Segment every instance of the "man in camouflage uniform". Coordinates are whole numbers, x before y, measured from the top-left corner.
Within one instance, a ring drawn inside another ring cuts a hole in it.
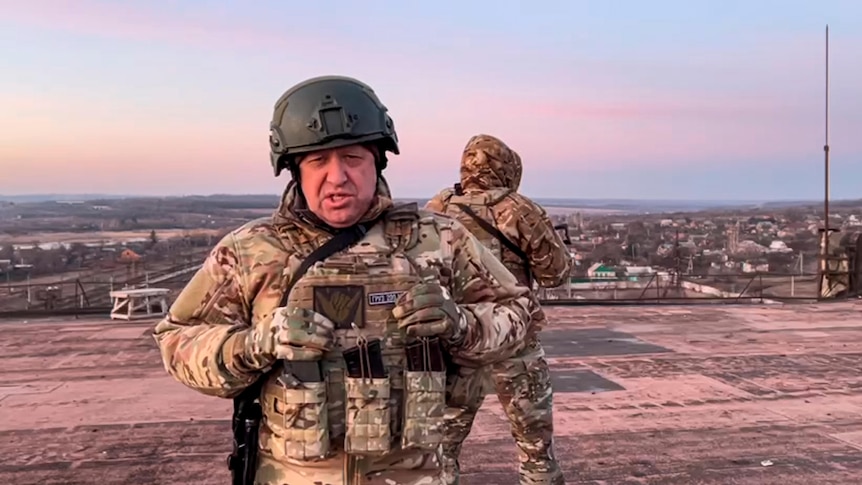
[[[445,401],[445,366],[433,363],[434,344],[460,365],[478,367],[505,360],[520,351],[532,320],[544,317],[536,299],[505,267],[457,221],[419,209],[415,204],[395,207],[382,173],[387,163],[386,152],[398,153],[397,136],[387,110],[370,87],[354,79],[334,76],[310,79],[291,88],[276,102],[270,136],[272,161],[276,176],[286,168],[292,177],[274,214],[248,223],[231,232],[218,243],[153,332],[167,372],[184,385],[204,394],[230,399],[251,394],[262,414],[258,438],[256,465],[252,465],[253,483],[272,485],[442,485],[441,448]],[[315,251],[348,234],[360,240],[308,267],[301,262]],[[417,354],[428,362],[409,360]]]
[[[569,251],[544,210],[531,200],[517,192],[522,177],[522,165],[519,155],[500,140],[489,135],[477,135],[470,139],[463,153],[460,172],[461,182],[451,189],[444,189],[427,203],[426,208],[453,217],[461,222],[491,250],[518,279],[521,284],[532,288],[533,279],[543,287],[560,286],[569,277],[572,261]],[[484,381],[489,371],[497,394],[510,421],[512,434],[520,450],[520,484],[564,484],[563,474],[553,452],[553,427],[552,390],[548,366],[538,335],[543,318],[539,318],[531,326],[526,347],[519,355],[481,370],[462,366],[449,378],[447,394],[447,417],[444,444],[444,464],[449,481],[456,483],[460,472],[458,459],[462,445],[470,431],[475,417],[484,399]]]

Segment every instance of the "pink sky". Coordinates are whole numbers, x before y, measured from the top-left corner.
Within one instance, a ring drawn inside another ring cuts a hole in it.
[[[696,172],[714,166],[743,168],[751,164],[783,169],[823,157],[823,24],[798,26],[799,20],[791,15],[772,29],[762,28],[767,10],[744,21],[731,15],[706,26],[712,12],[688,12],[702,25],[645,24],[624,28],[630,20],[592,11],[593,23],[580,25],[545,15],[517,18],[501,7],[497,23],[471,23],[470,12],[455,20],[426,5],[422,13],[370,5],[365,13],[341,7],[329,14],[304,5],[298,13],[276,3],[201,9],[199,4],[116,3],[91,1],[69,3],[0,1],[4,14],[0,22],[9,52],[4,51],[0,122],[0,165],[18,184],[0,183],[0,193],[67,192],[149,193],[278,192],[286,179],[272,179],[266,144],[272,104],[287,87],[305,78],[326,73],[350,74],[371,84],[391,109],[401,140],[402,154],[393,161],[389,176],[395,186],[419,196],[432,194],[457,178],[460,150],[471,135],[482,132],[498,135],[521,153],[526,169],[525,188],[554,187],[547,196],[567,197],[560,177],[588,177],[639,170]],[[833,144],[849,166],[862,154],[862,89],[861,46],[858,22],[833,31]],[[720,195],[714,179],[703,179],[704,187]],[[368,19],[401,20],[374,28]],[[309,20],[284,26],[292,18]]]

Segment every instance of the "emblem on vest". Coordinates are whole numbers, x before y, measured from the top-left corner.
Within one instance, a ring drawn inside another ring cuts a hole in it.
[[[369,293],[367,299],[368,297],[368,305],[373,306],[390,305],[394,305],[399,297],[405,291],[390,291],[388,292],[383,292]]]
[[[313,290],[313,309],[331,320],[337,329],[350,329],[353,322],[357,327],[364,328],[365,324],[365,287],[360,285],[345,285],[343,286],[316,286]]]

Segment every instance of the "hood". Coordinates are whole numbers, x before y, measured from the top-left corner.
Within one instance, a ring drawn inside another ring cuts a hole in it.
[[[278,225],[288,224],[306,226],[312,229],[323,230],[333,234],[338,231],[324,222],[308,209],[306,200],[299,191],[299,187],[295,180],[291,180],[287,186],[282,196],[281,201],[273,216],[273,224]],[[393,203],[390,189],[386,180],[380,174],[377,184],[377,192],[368,211],[358,222],[365,222],[376,218],[384,211],[392,207]]]
[[[462,154],[460,174],[462,190],[475,190],[509,189],[516,192],[519,187],[522,174],[522,163],[519,155],[502,141],[490,135],[478,134],[469,140]]]

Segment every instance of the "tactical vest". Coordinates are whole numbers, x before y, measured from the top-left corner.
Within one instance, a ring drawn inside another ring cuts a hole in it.
[[[422,237],[437,237],[435,230],[418,223],[418,215],[414,212],[397,213],[372,227],[362,240],[351,248],[314,265],[295,284],[288,298],[288,305],[312,309],[330,318],[336,326],[334,348],[324,356],[322,363],[324,382],[285,382],[277,369],[267,378],[262,391],[261,449],[269,451],[278,461],[311,462],[326,459],[341,451],[349,455],[384,456],[401,448],[435,452],[442,441],[443,414],[445,406],[445,371],[407,371],[405,347],[407,343],[392,314],[396,300],[404,292],[421,281],[423,273],[407,252]],[[386,376],[349,377],[343,350],[378,338]]]
[[[447,214],[455,218],[463,225],[507,267],[515,276],[520,283],[532,288],[532,274],[528,267],[529,262],[523,254],[512,254],[505,258],[503,252],[504,244],[500,238],[505,236],[501,234],[493,234],[486,230],[469,214],[460,209],[457,204],[462,204],[469,207],[476,215],[484,220],[492,227],[496,227],[497,223],[490,209],[502,199],[498,191],[493,192],[485,191],[460,194],[457,186],[447,205]],[[514,241],[509,240],[510,244],[517,246]]]

